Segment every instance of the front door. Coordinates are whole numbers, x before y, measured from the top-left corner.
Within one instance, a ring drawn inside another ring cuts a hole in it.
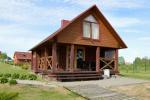
[[[76,68],[81,69],[83,68],[83,64],[85,60],[85,48],[83,47],[78,47],[76,51]]]

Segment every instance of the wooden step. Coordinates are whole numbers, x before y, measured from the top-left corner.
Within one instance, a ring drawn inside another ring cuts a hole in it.
[[[93,79],[97,80],[102,78],[99,76],[90,76],[88,77],[61,77],[57,78],[57,80],[62,81],[67,81],[72,80],[70,81],[81,80],[93,80]]]
[[[84,80],[97,80],[102,78],[102,77],[101,73],[99,73],[95,71],[84,71],[80,72],[58,72],[52,73],[47,76],[56,78],[56,80],[61,81],[69,81]]]
[[[74,76],[100,76],[100,74],[61,74],[63,75],[59,74],[58,75],[54,74],[56,75],[47,75],[50,77],[61,77]]]

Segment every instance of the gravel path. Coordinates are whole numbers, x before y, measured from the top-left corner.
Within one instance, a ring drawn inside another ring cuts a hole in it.
[[[121,93],[115,92],[109,89],[110,87],[114,87],[121,86],[137,84],[146,83],[150,83],[150,81],[146,80],[135,79],[131,78],[127,78],[118,76],[117,78],[106,79],[102,80],[88,81],[84,81],[68,82],[48,82],[50,83],[37,81],[25,80],[18,80],[16,81],[20,84],[28,84],[40,86],[55,87],[53,88],[61,86],[66,88],[83,96],[89,99],[94,100],[139,100],[135,97],[132,97]]]
[[[149,82],[150,84],[150,81],[137,79],[121,77],[118,76],[117,78],[106,79],[102,80],[90,81],[71,82],[60,82],[59,85],[63,86],[72,91],[78,93],[78,94],[91,100],[137,100],[139,99],[135,97],[129,96],[125,94],[113,91],[109,89],[111,87],[115,87],[129,85],[140,84],[144,83],[148,83]]]
[[[17,80],[17,82],[18,84],[26,84],[26,85],[46,86],[46,87],[58,87],[57,84],[55,84],[55,82],[52,82],[53,83],[41,82],[41,81],[34,81],[34,80]],[[57,82],[56,83],[57,83]]]
[[[92,85],[88,84],[90,85],[85,85],[79,86],[81,85],[76,86],[72,86],[71,88],[71,86],[67,86],[67,90],[68,89],[79,94],[88,99],[93,100],[139,100],[135,97],[130,96],[120,93],[104,88],[97,85],[91,84]]]
[[[143,80],[139,79],[129,78],[117,76],[117,78],[105,79],[101,80],[89,81],[80,81],[76,82],[78,81],[74,82],[60,82],[59,85],[64,86],[72,86],[81,85],[85,85],[92,84],[97,85],[101,87],[108,87],[121,86],[126,85],[137,84],[150,82],[149,80]]]

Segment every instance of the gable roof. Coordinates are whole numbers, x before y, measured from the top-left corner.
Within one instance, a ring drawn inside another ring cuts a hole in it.
[[[31,51],[35,49],[41,45],[49,40],[53,39],[55,37],[60,33],[62,32],[60,31],[62,31],[68,27],[74,22],[86,13],[92,10],[95,10],[97,13],[101,18],[104,22],[104,24],[105,24],[108,29],[109,27],[109,29],[113,35],[119,42],[121,46],[120,48],[127,48],[127,46],[126,45],[118,34],[108,21],[97,7],[98,6],[94,5],[88,9],[80,14],[69,22],[68,23],[68,24],[63,27],[62,27],[52,34],[38,44],[29,50]]]
[[[21,60],[31,60],[31,53],[29,52],[18,52],[18,51],[14,53],[14,57],[16,57],[16,59]]]

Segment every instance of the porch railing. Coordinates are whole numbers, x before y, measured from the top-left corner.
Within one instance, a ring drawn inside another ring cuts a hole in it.
[[[106,68],[107,67],[112,68],[110,69],[114,69],[114,66],[113,66],[115,62],[115,59],[113,58],[105,58],[101,57],[99,58],[101,63],[102,61],[104,64],[100,69],[102,70]],[[112,64],[113,64],[113,65],[112,66]]]
[[[51,70],[52,68],[52,56],[49,56],[45,57],[41,57],[39,60],[39,64],[38,62],[39,69],[46,70]]]

